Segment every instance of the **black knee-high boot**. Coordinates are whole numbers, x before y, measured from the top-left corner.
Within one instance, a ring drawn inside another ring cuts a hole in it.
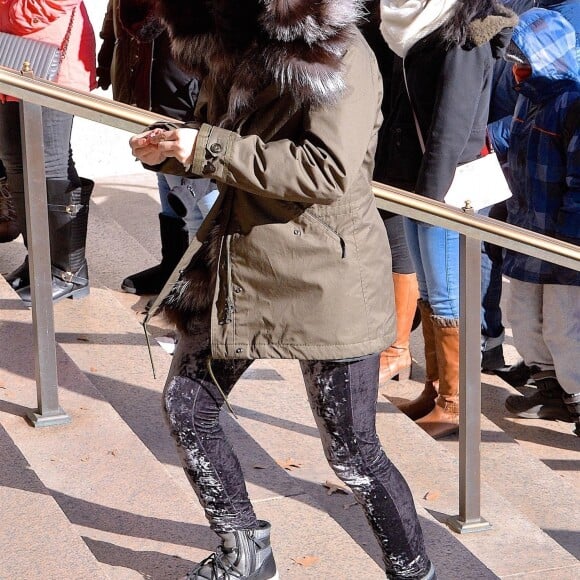
[[[70,190],[69,180],[47,180],[47,190],[52,280],[52,297],[54,302],[67,298],[80,298],[89,294],[88,269],[85,254],[88,219],[89,201],[95,183],[90,180],[81,178],[81,186]],[[27,261],[7,278],[25,304],[31,305],[31,292]]]

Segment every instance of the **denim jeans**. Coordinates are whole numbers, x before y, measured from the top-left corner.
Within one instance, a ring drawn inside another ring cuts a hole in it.
[[[481,311],[481,329],[482,341],[488,338],[495,338],[502,337],[504,332],[504,326],[502,322],[502,311],[500,306],[502,291],[502,256],[503,252],[502,248],[482,241],[481,262],[481,294],[482,298]],[[479,210],[477,214],[491,217],[495,219],[501,219],[504,211],[498,206],[502,205],[505,209],[505,203]]]
[[[414,263],[418,281],[420,298],[430,304],[435,316],[446,319],[459,319],[459,236],[457,232],[406,218],[404,223],[408,246]]]
[[[184,220],[190,239],[195,235],[219,194],[216,183],[206,178],[189,179],[169,174],[157,173],[158,186],[162,213],[170,217],[179,217]]]
[[[45,162],[44,167],[47,180],[69,180],[74,187],[80,186],[80,181],[73,162],[70,141],[73,119],[72,115],[51,109],[42,107],[43,138]],[[13,197],[17,203],[17,207],[23,207],[23,163],[21,141],[20,116],[20,104],[16,102],[8,102],[0,105],[0,156],[5,166],[7,177],[7,184]]]
[[[353,361],[300,361],[309,401],[320,433],[325,454],[331,466],[339,478],[351,487],[356,499],[361,505],[382,549],[389,578],[423,578],[431,566],[425,551],[422,533],[412,496],[405,480],[382,450],[375,428],[376,404],[378,385],[378,354]],[[163,395],[166,419],[176,443],[184,469],[198,497],[213,531],[220,532],[257,527],[257,519],[248,496],[240,464],[220,425],[219,418],[224,399],[211,378],[208,368],[210,363],[216,381],[226,397],[252,360],[210,360],[209,318],[198,322],[192,334],[180,337]]]

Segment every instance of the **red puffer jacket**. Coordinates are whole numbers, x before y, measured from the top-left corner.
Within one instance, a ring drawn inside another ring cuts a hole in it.
[[[68,47],[55,82],[65,87],[88,92],[96,87],[96,53],[95,36],[83,0],[0,0],[0,31],[61,45],[66,35],[71,19],[72,12],[75,8]]]

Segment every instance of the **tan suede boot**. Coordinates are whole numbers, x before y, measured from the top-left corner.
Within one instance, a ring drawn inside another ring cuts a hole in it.
[[[459,428],[459,321],[455,319],[447,319],[433,318],[433,327],[439,374],[439,394],[436,400],[436,404],[431,412],[417,421],[417,424],[435,439],[457,432]]]
[[[390,379],[401,380],[407,380],[411,377],[412,361],[409,345],[411,329],[417,306],[417,301],[419,296],[417,279],[415,274],[401,274],[393,273],[396,315],[396,329],[397,333],[395,342],[387,349],[382,352],[380,358],[380,365],[379,384],[382,385]]]
[[[426,376],[424,389],[420,395],[415,399],[409,402],[397,405],[402,412],[414,420],[418,419],[428,414],[434,407],[438,393],[437,389],[438,385],[438,369],[432,316],[433,312],[428,302],[419,299],[417,303],[421,316],[421,321],[424,343],[425,359],[426,363],[425,376]]]

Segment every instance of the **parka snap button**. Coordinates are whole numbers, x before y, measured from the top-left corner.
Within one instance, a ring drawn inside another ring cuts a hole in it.
[[[297,229],[295,229],[293,233],[295,234],[293,235],[300,236],[301,234],[301,230]]]
[[[234,351],[238,354],[242,353],[242,348],[238,348]]]
[[[214,164],[210,163],[207,163],[203,166],[202,171],[204,174],[216,172],[216,168]]]
[[[238,294],[242,292],[242,288],[238,286],[237,286],[235,287],[234,288],[234,292]]]
[[[221,152],[222,150],[222,146],[221,144],[216,142],[216,143],[211,144],[210,149],[211,152],[215,154],[217,154]]]

